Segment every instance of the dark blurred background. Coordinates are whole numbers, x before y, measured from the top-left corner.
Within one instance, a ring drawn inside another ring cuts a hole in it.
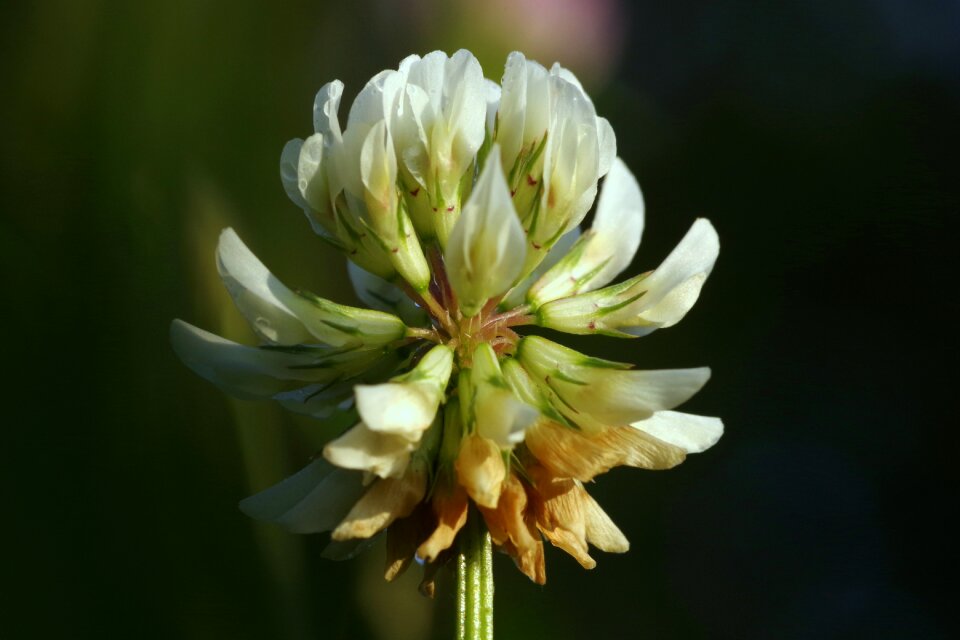
[[[957,638],[957,532],[946,525],[956,511],[956,300],[951,292],[960,201],[956,156],[960,89],[960,2],[939,0],[628,3],[614,0],[356,1],[349,5],[318,2],[46,0],[5,4],[0,15],[1,249],[5,325],[1,468],[4,547],[0,629],[2,638],[452,638],[453,584],[445,581],[434,603],[416,594],[417,575],[388,586],[381,580],[382,548],[342,564],[320,559],[323,536],[297,537],[247,520],[236,501],[298,469],[331,433],[265,405],[231,401],[180,364],[167,344],[168,323],[176,316],[241,341],[252,339],[218,283],[212,255],[218,231],[231,224],[282,280],[351,303],[343,260],[322,245],[281,189],[277,162],[284,141],[310,133],[312,96],[325,81],[341,78],[351,98],[367,78],[412,52],[469,47],[497,81],[507,52],[518,49],[547,64],[558,60],[578,73],[617,133],[620,154],[639,177],[647,202],[647,226],[634,271],[654,268],[697,216],[709,216],[722,236],[720,260],[696,308],[679,326],[631,343],[599,338],[578,346],[648,368],[711,365],[714,379],[685,409],[724,418],[727,433],[717,446],[668,473],[614,470],[590,489],[633,542],[626,556],[601,555],[592,573],[550,547],[546,587],[532,585],[503,557],[496,558],[498,638]]]

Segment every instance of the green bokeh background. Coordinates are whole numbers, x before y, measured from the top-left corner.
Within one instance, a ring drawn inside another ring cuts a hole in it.
[[[167,343],[168,325],[175,316],[241,341],[252,339],[217,281],[212,251],[220,228],[231,225],[283,281],[351,302],[344,261],[318,241],[279,185],[278,157],[285,140],[310,133],[312,96],[326,80],[341,78],[351,97],[367,78],[413,52],[466,47],[478,54],[488,77],[499,80],[506,53],[519,48],[546,63],[559,60],[579,74],[617,133],[620,154],[636,172],[647,199],[647,228],[633,272],[654,268],[697,216],[710,216],[722,238],[721,258],[696,308],[680,326],[637,341],[574,340],[575,346],[650,368],[711,365],[715,378],[686,408],[725,419],[727,434],[718,446],[668,474],[616,469],[589,488],[633,542],[625,557],[603,555],[591,573],[551,547],[546,587],[533,586],[502,557],[496,558],[498,638],[944,638],[956,633],[956,533],[946,526],[956,507],[954,383],[934,366],[955,364],[957,305],[948,274],[956,266],[958,106],[960,100],[959,9],[955,2],[692,2],[681,6],[600,2],[317,2],[47,0],[2,8],[0,242],[6,327],[2,467],[4,554],[0,638],[451,638],[453,586],[445,581],[434,603],[416,594],[417,575],[389,585],[382,582],[382,548],[341,564],[320,559],[323,536],[297,537],[251,522],[236,509],[237,500],[297,470],[333,433],[268,406],[230,400],[180,365]]]

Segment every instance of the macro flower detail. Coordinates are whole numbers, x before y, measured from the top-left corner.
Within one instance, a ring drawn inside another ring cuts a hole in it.
[[[271,401],[317,419],[321,431],[331,419],[350,428],[329,433],[323,451],[300,472],[241,502],[244,513],[298,533],[330,532],[329,557],[349,557],[382,532],[387,532],[387,579],[394,579],[416,559],[424,566],[423,593],[432,594],[435,572],[468,544],[477,526],[535,583],[546,581],[544,540],[565,551],[586,569],[596,566],[589,547],[618,554],[629,550],[627,538],[585,489],[586,484],[615,466],[665,470],[714,445],[724,432],[721,420],[675,411],[710,379],[709,368],[647,370],[581,353],[540,335],[521,335],[522,327],[537,326],[569,334],[594,334],[631,339],[677,324],[693,307],[719,254],[719,238],[709,221],[699,218],[669,256],[651,272],[614,282],[633,260],[644,230],[645,208],[638,181],[617,154],[615,135],[572,73],[556,64],[549,70],[517,53],[509,55],[501,84],[489,81],[469,51],[412,56],[371,79],[355,97],[343,127],[337,115],[345,87],[337,80],[322,87],[313,106],[314,133],[288,143],[281,153],[281,181],[320,238],[348,257],[348,275],[364,308],[334,302],[281,283],[230,228],[221,232],[215,262],[226,289],[261,343],[253,347],[234,343],[177,319],[171,326],[172,347],[190,369],[237,398]],[[595,207],[590,228],[578,228]]]

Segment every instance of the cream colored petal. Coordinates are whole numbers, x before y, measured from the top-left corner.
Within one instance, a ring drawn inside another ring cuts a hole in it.
[[[461,310],[468,316],[474,316],[489,299],[505,293],[514,283],[522,269],[525,253],[524,233],[516,214],[500,165],[499,149],[494,145],[488,156],[482,172],[448,240],[445,253],[448,278],[458,298]]]
[[[312,341],[312,336],[296,315],[275,292],[279,291],[292,295],[286,287],[276,279],[246,246],[231,227],[221,231],[216,253],[218,270],[225,286],[242,314],[260,338],[274,344],[296,344]]]
[[[475,407],[476,417],[476,430],[479,435],[494,442],[502,449],[509,449],[523,441],[525,431],[539,419],[540,415],[538,410],[517,398],[510,390],[484,385],[477,390]]]
[[[711,447],[718,442],[724,431],[723,422],[718,418],[701,416],[671,411],[658,411],[648,419],[633,423],[632,426],[653,436],[662,441],[678,447],[689,453],[699,453]]]
[[[328,381],[341,374],[334,368],[305,368],[316,362],[316,358],[303,354],[296,354],[245,346],[225,339],[191,325],[178,319],[171,322],[170,337],[173,349],[184,363],[197,374],[220,387],[224,391],[241,399],[266,399],[294,385],[289,381],[318,382]]]
[[[382,478],[401,476],[407,468],[411,454],[416,444],[401,436],[376,432],[369,429],[364,423],[360,423],[329,443],[324,447],[323,456],[331,463],[341,468],[367,471]]]
[[[502,486],[506,476],[506,469],[500,449],[494,442],[475,434],[471,434],[463,438],[459,454],[455,462],[455,466],[458,482],[478,505],[493,508],[497,506]]]
[[[357,408],[366,427],[375,432],[401,436],[412,442],[418,442],[421,436],[433,422],[451,375],[453,363],[453,350],[446,346],[438,344],[425,354],[411,371],[396,377],[390,382],[377,385],[358,385],[355,389]]]
[[[240,510],[252,518],[277,524],[294,533],[313,533],[331,530],[342,520],[365,491],[360,473],[337,469],[319,458],[297,473],[277,484],[240,502]]]
[[[369,430],[379,433],[399,436],[411,442],[417,442],[422,434],[433,422],[440,399],[421,387],[411,384],[385,383],[377,385],[357,385],[355,389],[357,408],[364,423]]]
[[[356,504],[332,533],[331,538],[336,541],[358,538],[368,538],[390,525],[395,519],[408,516],[423,498],[426,491],[426,475],[424,471],[411,470],[401,478],[387,478],[376,481]]]

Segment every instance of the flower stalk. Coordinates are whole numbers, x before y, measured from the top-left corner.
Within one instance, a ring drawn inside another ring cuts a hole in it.
[[[460,550],[457,560],[458,596],[458,629],[457,640],[493,640],[493,608],[494,586],[492,559],[492,543],[490,535],[480,521],[479,514],[473,510],[461,535]]]

